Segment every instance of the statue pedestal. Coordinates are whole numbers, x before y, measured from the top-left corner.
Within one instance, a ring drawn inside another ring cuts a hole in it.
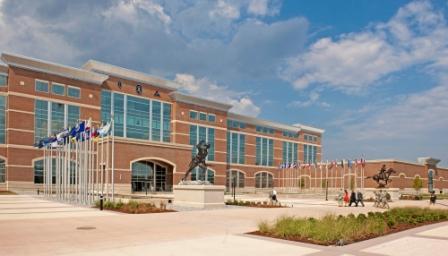
[[[364,194],[363,197],[364,199],[368,199],[372,198],[375,199],[375,195],[374,194],[375,191],[379,192],[381,189],[381,191],[385,191],[390,194],[391,198],[392,201],[396,201],[399,200],[400,196],[400,193],[398,188],[365,188],[363,194]]]
[[[220,208],[225,206],[224,199],[224,194],[225,186],[213,185],[186,185],[181,184],[177,185],[174,185],[173,189],[174,193],[174,200],[173,202],[175,206],[187,207],[203,209]]]

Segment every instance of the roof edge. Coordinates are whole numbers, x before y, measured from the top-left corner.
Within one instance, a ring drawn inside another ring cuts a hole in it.
[[[1,53],[1,59],[7,66],[11,66],[30,70],[40,72],[46,73],[63,77],[87,82],[95,84],[100,85],[106,80],[107,80],[108,76],[73,67],[68,66],[34,58],[24,56],[16,54],[8,53]]]
[[[298,132],[302,130],[298,127],[293,126],[285,124],[278,123],[254,117],[239,114],[231,112],[228,113],[228,118],[248,123],[255,125],[266,126],[277,129],[281,130],[285,130],[294,132]]]
[[[172,81],[162,78],[154,76],[141,72],[129,69],[95,60],[88,60],[82,67],[82,69],[97,73],[113,76],[128,80],[151,85],[157,87],[173,91],[177,90],[181,86],[176,83]]]
[[[226,112],[233,106],[228,104],[227,104],[209,100],[197,97],[184,94],[177,91],[175,91],[170,93],[170,96],[176,101],[182,102],[184,103],[196,105],[210,108]]]

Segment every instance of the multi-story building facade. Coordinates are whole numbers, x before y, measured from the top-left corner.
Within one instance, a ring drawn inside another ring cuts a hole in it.
[[[411,163],[395,160],[368,160],[363,167],[344,168],[335,166],[326,173],[326,168],[306,165],[322,162],[322,129],[299,124],[287,125],[229,112],[231,105],[184,94],[178,91],[179,85],[171,81],[97,61],[88,61],[81,69],[11,54],[2,54],[1,58],[6,65],[0,65],[0,189],[36,191],[43,184],[43,149],[38,149],[32,145],[42,138],[74,125],[81,120],[92,119],[97,126],[109,120],[114,119],[114,150],[110,150],[105,165],[108,176],[114,173],[115,191],[122,194],[150,192],[172,192],[172,186],[181,180],[195,152],[194,146],[203,139],[211,144],[207,160],[209,170],[205,172],[197,168],[192,172],[191,179],[205,179],[215,184],[230,186],[235,183],[237,190],[250,192],[278,187],[293,187],[289,191],[323,188],[327,180],[329,188],[375,187],[376,183],[363,177],[375,175],[383,164],[395,169],[390,186],[404,190],[412,189],[413,180],[418,176],[423,180],[424,190],[439,189],[448,189],[448,169],[437,167],[437,161]],[[278,167],[283,163],[301,162],[301,168],[292,171]],[[110,148],[111,137],[107,137],[105,141]]]
[[[37,189],[42,183],[43,150],[32,147],[36,141],[75,124],[80,120],[92,119],[96,125],[114,118],[114,138],[113,163],[106,168],[114,168],[115,191],[126,194],[144,192],[169,192],[182,178],[194,153],[194,145],[203,139],[211,144],[207,160],[208,169],[205,173],[199,169],[193,170],[192,179],[204,178],[215,184],[228,185],[230,177],[235,182],[238,189],[251,191],[279,186],[280,163],[299,161],[313,163],[321,160],[323,130],[303,125],[287,125],[236,114],[229,112],[230,105],[184,94],[177,90],[180,86],[174,82],[101,62],[89,61],[80,69],[12,54],[2,54],[1,58],[6,65],[0,67],[0,188]]]

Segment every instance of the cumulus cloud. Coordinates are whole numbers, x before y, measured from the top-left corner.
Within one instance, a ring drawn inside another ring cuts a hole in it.
[[[255,104],[249,96],[248,93],[232,91],[228,87],[220,85],[216,83],[211,81],[207,78],[197,78],[190,74],[176,74],[175,81],[181,85],[179,89],[187,93],[194,95],[198,95],[207,99],[215,101],[229,104],[233,105],[230,111],[241,114],[252,116],[256,116],[260,113],[261,109],[257,106]]]
[[[292,83],[296,89],[304,89],[312,85],[322,85],[332,87],[348,93],[359,92],[383,78],[392,73],[419,64],[436,64],[441,65],[446,62],[440,59],[439,53],[448,48],[448,29],[445,19],[442,14],[434,9],[429,1],[417,1],[400,8],[395,16],[385,23],[378,23],[365,29],[364,31],[342,35],[335,39],[329,38],[323,38],[312,44],[306,52],[288,60],[285,66],[280,73],[282,78]]]
[[[153,1],[137,0],[122,0],[107,9],[102,13],[106,18],[116,19],[121,20],[130,24],[137,24],[140,20],[139,11],[143,11],[148,14],[154,16],[165,25],[169,25],[171,22],[171,17],[164,12],[164,8],[160,5],[152,2]]]
[[[238,19],[240,16],[240,12],[238,7],[236,7],[229,3],[223,0],[218,0],[214,9],[209,12],[209,15],[212,17],[219,16],[230,19]]]
[[[264,0],[250,0],[248,5],[247,12],[254,15],[259,16],[270,16],[277,15],[280,11],[281,3],[280,1]]]
[[[307,100],[299,100],[293,101],[288,104],[289,107],[298,108],[303,108],[313,106],[318,106],[326,108],[330,107],[330,104],[322,100],[320,100],[320,94],[316,91],[311,91]]]

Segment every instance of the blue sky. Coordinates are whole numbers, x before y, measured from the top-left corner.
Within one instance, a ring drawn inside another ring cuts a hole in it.
[[[421,156],[432,156],[443,160],[442,165],[448,166],[448,42],[448,2],[444,0],[436,1],[370,0],[284,0],[218,0],[214,1],[168,0],[59,1],[45,0],[40,1],[0,0],[0,51],[13,52],[79,67],[90,58],[137,70],[177,81],[184,92],[231,103],[235,106],[232,111],[289,124],[300,123],[325,128],[323,159],[359,158],[364,155],[367,159],[390,158],[414,161]]]

